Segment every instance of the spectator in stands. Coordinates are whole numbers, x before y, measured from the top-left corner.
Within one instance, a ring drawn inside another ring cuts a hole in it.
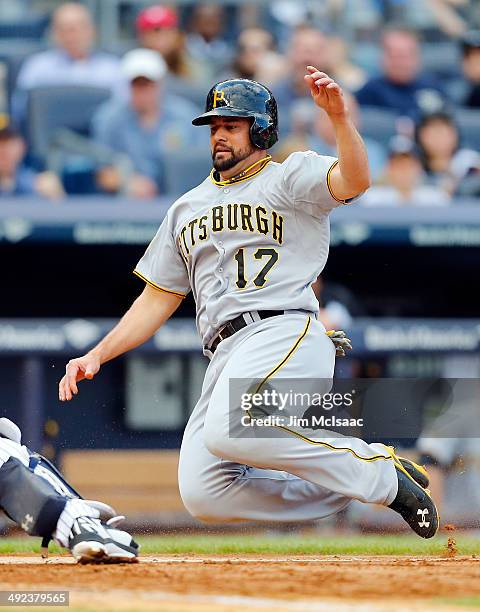
[[[113,91],[121,90],[123,83],[118,59],[114,56],[94,49],[95,29],[89,10],[82,4],[69,2],[59,6],[53,14],[52,29],[54,48],[35,54],[25,61],[18,75],[16,92],[14,93],[13,110],[17,122],[23,121],[26,110],[26,102],[28,91],[36,87],[54,85],[85,85],[109,88]]]
[[[324,155],[337,156],[336,141],[333,125],[325,112],[312,106],[308,100],[301,100],[293,104],[291,115],[292,119],[290,134],[282,140],[275,152],[275,159],[283,162],[292,152],[300,150],[312,150]],[[385,148],[378,142],[372,138],[364,137],[364,141],[368,154],[371,172],[373,180],[378,179],[385,166],[387,156]],[[361,130],[361,120],[357,103],[353,95],[345,91],[344,95],[347,100],[351,116],[357,128]]]
[[[463,97],[462,104],[468,107],[480,108],[480,31],[471,31],[462,38],[462,53],[463,57],[462,62],[463,73],[467,84],[465,93]]]
[[[219,72],[225,68],[230,62],[232,58],[232,53],[231,46],[223,36],[225,17],[224,8],[217,4],[199,3],[194,6],[189,22],[189,32],[187,38],[187,47],[191,56],[199,59],[205,66],[210,68],[210,73],[207,80],[215,80],[218,76]]]
[[[424,115],[417,126],[416,139],[419,147],[424,168],[430,183],[438,186],[450,194],[473,195],[480,196],[480,153],[471,149],[461,148],[459,131],[452,116],[447,111],[443,110],[433,113]]]
[[[268,66],[262,71],[266,76],[265,80],[266,84],[270,83],[275,93],[278,104],[287,108],[294,101],[305,97],[309,98],[309,90],[301,80],[298,75],[302,73],[307,65],[315,65],[335,78],[346,90],[356,90],[365,83],[366,77],[364,71],[353,63],[349,57],[349,49],[344,40],[335,36],[327,36],[321,31],[308,25],[301,25],[294,29],[287,52],[287,67],[284,60],[281,64],[281,73],[277,70],[275,74],[280,76],[275,78],[268,74]]]
[[[438,186],[426,184],[419,153],[413,141],[403,136],[395,136],[390,143],[389,157],[383,180],[378,185],[371,187],[359,202],[364,205],[371,206],[430,206],[449,205],[449,194]]]
[[[360,104],[381,107],[395,111],[399,114],[417,118],[421,112],[437,109],[443,104],[444,92],[440,85],[432,75],[420,74],[421,64],[420,49],[416,34],[410,31],[398,29],[391,29],[384,34],[382,42],[383,54],[383,74],[368,81],[357,94],[357,98]]]
[[[134,174],[128,179],[127,192],[136,198],[152,198],[164,190],[163,157],[171,151],[194,146],[199,137],[191,124],[191,120],[196,110],[189,102],[166,92],[162,83],[167,71],[166,64],[158,53],[147,49],[136,49],[127,53],[122,60],[122,70],[130,85],[130,96],[128,100],[112,98],[98,110],[93,119],[93,134],[96,142],[130,158]],[[98,172],[98,182],[102,189],[108,192],[117,192],[123,188],[124,177],[116,168],[106,167]]]
[[[270,83],[276,98],[282,120],[281,129],[283,133],[288,132],[290,128],[290,117],[289,110],[294,101],[301,99],[310,99],[310,91],[303,76],[307,65],[313,65],[333,76],[334,72],[334,67],[331,62],[330,51],[327,37],[320,31],[309,26],[300,26],[294,30],[288,49],[285,70],[286,75],[275,83]]]
[[[465,22],[458,10],[469,4],[470,0],[383,0],[376,3],[382,12],[381,18],[384,23],[400,23],[409,28],[422,33],[422,38],[437,41],[444,32],[448,37],[457,38],[465,29]],[[377,23],[377,27],[382,25]]]
[[[21,135],[11,126],[5,124],[0,129],[0,198],[7,196],[21,196],[36,195],[51,199],[61,198],[64,194],[62,186],[57,176],[50,172],[37,173],[23,164],[26,150],[26,145]]]
[[[207,79],[208,74],[204,65],[199,61],[191,57],[187,51],[186,46],[185,34],[180,28],[178,15],[175,9],[160,5],[153,5],[140,12],[136,21],[137,38],[140,46],[155,51],[161,55],[167,66],[168,72],[165,78],[166,88],[172,93],[186,98],[197,104],[204,104],[204,83]]]
[[[281,57],[275,50],[275,41],[273,35],[268,31],[259,27],[251,27],[243,30],[239,35],[237,41],[237,49],[230,69],[224,74],[225,78],[239,78],[258,79],[263,83],[262,68],[267,61],[270,71],[272,62],[276,60],[281,63],[281,69],[284,70],[284,63]]]

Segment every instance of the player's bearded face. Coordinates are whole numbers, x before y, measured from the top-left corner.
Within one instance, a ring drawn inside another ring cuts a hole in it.
[[[228,171],[239,163],[247,158],[255,151],[255,147],[251,144],[249,133],[249,122],[246,120],[240,120],[231,123],[227,122],[212,126],[212,159],[215,170],[222,172]]]

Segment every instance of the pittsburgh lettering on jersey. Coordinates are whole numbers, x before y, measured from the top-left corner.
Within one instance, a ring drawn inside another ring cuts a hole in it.
[[[283,216],[273,210],[269,212],[264,206],[239,203],[215,206],[206,214],[190,221],[180,230],[179,240],[181,251],[187,256],[195,246],[208,239],[210,232],[216,233],[226,231],[239,231],[269,235],[281,246],[283,239]]]

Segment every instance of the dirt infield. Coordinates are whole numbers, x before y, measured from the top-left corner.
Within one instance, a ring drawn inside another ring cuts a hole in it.
[[[136,565],[86,566],[74,565],[69,557],[52,557],[46,561],[36,557],[14,556],[0,557],[0,590],[17,589],[62,589],[70,591],[70,610],[122,610],[159,609],[172,612],[235,611],[332,610],[444,610],[457,609],[455,599],[480,598],[480,559],[473,556],[448,558],[284,556],[248,555],[223,557],[181,556],[146,556]]]

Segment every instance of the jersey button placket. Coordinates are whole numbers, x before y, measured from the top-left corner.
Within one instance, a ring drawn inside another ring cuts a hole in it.
[[[228,282],[224,272],[225,251],[224,242],[213,234],[212,237],[212,242],[218,253],[218,258],[214,273],[216,278],[220,281],[220,289],[217,293],[217,295],[221,295],[227,288]],[[229,194],[231,190],[227,187],[226,187],[218,191],[219,196],[218,200],[218,204],[223,206],[226,201],[222,198],[224,194]]]
[[[226,280],[223,274],[224,270],[223,264],[225,257],[225,253],[224,244],[222,240],[217,241],[217,250],[219,254],[217,265],[217,274],[221,280],[222,286],[225,290],[226,286]]]

